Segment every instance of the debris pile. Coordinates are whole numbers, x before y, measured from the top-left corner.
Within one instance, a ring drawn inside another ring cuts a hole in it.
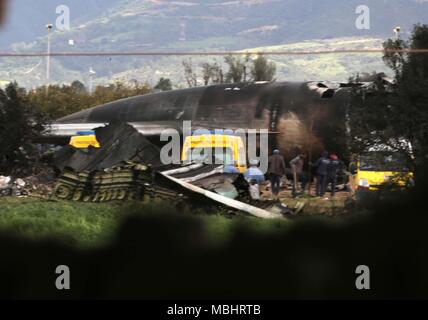
[[[153,171],[148,167],[139,163],[125,162],[111,168],[95,171],[89,171],[77,172],[69,169],[65,169],[58,181],[52,194],[59,199],[90,202],[104,202],[118,200],[138,200],[142,199],[146,196],[153,198],[159,198],[171,200],[179,200],[184,195],[176,190],[159,185],[154,179]]]
[[[160,159],[160,150],[148,140],[133,127],[125,123],[112,123],[104,127],[99,127],[94,130],[101,147],[99,148],[90,147],[86,149],[77,149],[71,146],[66,146],[57,152],[54,156],[54,166],[61,171],[65,169],[70,169],[76,172],[95,171],[111,168],[123,162],[129,161],[144,164],[153,168],[162,166]]]
[[[227,173],[223,173],[223,165],[214,164],[208,165],[209,164],[195,163],[197,164],[184,165],[176,169],[166,170],[162,171],[162,174],[169,176],[202,188],[208,190],[212,191],[232,199],[238,198],[240,194],[239,194],[237,186],[235,184],[239,175],[240,174]],[[244,189],[248,191],[248,188]]]
[[[103,202],[117,200],[132,200],[141,199],[145,196],[172,199],[180,199],[182,195],[176,188],[169,188],[156,183],[156,169],[162,166],[159,159],[160,153],[159,149],[151,143],[133,127],[124,123],[113,123],[107,126],[95,129],[97,139],[100,143],[101,148],[76,149],[70,146],[66,146],[57,153],[54,161],[56,168],[63,171],[54,189],[53,196],[62,199],[80,201]]]
[[[286,209],[268,211],[260,207],[259,203],[250,204],[248,200],[248,184],[240,174],[230,173],[224,173],[224,166],[220,164],[209,164],[196,163],[172,165],[167,166],[162,164],[160,160],[160,150],[150,142],[132,126],[125,123],[113,123],[103,127],[95,129],[96,138],[101,147],[95,148],[91,146],[83,149],[77,149],[70,146],[65,147],[56,154],[54,160],[55,165],[62,173],[54,190],[54,196],[61,199],[80,201],[103,202],[117,200],[137,200],[146,197],[164,199],[170,202],[175,202],[185,200],[191,206],[197,203],[207,206],[212,205],[245,212],[264,218],[281,218],[291,211]]]
[[[10,176],[0,176],[0,196],[27,196],[31,195],[38,196],[48,196],[51,194],[55,181],[55,175],[52,169],[43,167],[41,170],[37,170],[39,172],[27,177],[22,178],[18,178]]]
[[[22,179],[14,179],[10,177],[0,177],[0,194],[5,196],[48,195],[58,199],[89,202],[103,202],[119,200],[140,200],[146,197],[159,199],[177,204],[185,200],[187,205],[200,206],[244,212],[263,218],[280,218],[298,212],[302,208],[292,208],[277,205],[268,201],[260,202],[251,200],[248,190],[249,186],[241,173],[225,173],[223,164],[210,164],[197,163],[170,165],[163,165],[160,160],[160,150],[132,126],[119,122],[95,129],[95,136],[101,147],[88,146],[84,148],[76,148],[69,145],[62,148],[55,153],[53,161],[58,177],[52,167],[49,171],[40,170],[39,174]]]
[[[21,179],[13,179],[12,177],[8,176],[0,176],[0,196],[22,196],[27,194],[25,190],[23,188],[25,187],[25,183],[26,182]]]

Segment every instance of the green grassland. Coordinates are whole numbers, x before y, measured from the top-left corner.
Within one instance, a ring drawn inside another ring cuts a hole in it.
[[[46,200],[35,198],[20,198],[2,197],[0,201],[0,233],[15,235],[31,239],[40,240],[52,238],[69,245],[80,247],[96,247],[107,245],[113,240],[122,223],[131,216],[138,215],[148,216],[153,215],[186,215],[202,224],[207,240],[214,245],[219,245],[228,241],[236,228],[245,227],[260,233],[269,232],[282,232],[287,230],[289,223],[285,221],[268,221],[246,216],[236,216],[230,217],[218,214],[207,214],[201,211],[194,211],[187,213],[163,206],[161,210],[158,203],[108,203],[104,204]]]
[[[6,232],[35,239],[39,239],[47,237],[57,237],[61,240],[72,244],[87,245],[94,245],[101,244],[110,240],[117,227],[119,220],[118,206],[114,205],[92,204],[86,204],[75,202],[65,202],[49,201],[33,198],[0,198],[0,229]]]

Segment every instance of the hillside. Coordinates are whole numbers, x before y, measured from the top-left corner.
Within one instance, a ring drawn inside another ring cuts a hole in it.
[[[292,56],[270,55],[269,58],[277,64],[277,72],[276,76],[278,80],[308,80],[325,79],[341,81],[346,81],[351,76],[357,73],[375,71],[389,73],[381,58],[381,54],[372,53],[368,54],[363,54],[335,54],[308,56]],[[116,74],[112,77],[102,77],[97,80],[101,82],[107,82],[111,79],[125,80],[126,79],[135,79],[139,81],[143,81],[147,80],[153,82],[162,77],[170,77],[176,83],[184,85],[183,69],[182,64],[183,57],[166,57],[152,62],[146,63],[140,68],[132,69]],[[291,44],[250,48],[242,51],[259,51],[268,52],[295,50],[334,50],[343,48],[354,49],[360,49],[365,48],[369,49],[381,47],[383,39],[365,38],[356,38],[342,38],[326,40],[314,40]],[[223,63],[222,57],[192,57],[193,66],[201,73],[199,66],[203,62],[212,62]]]
[[[428,2],[420,0],[367,0],[362,3],[358,0],[304,0],[183,0],[179,1],[155,0],[37,0],[37,6],[28,6],[28,0],[13,0],[8,21],[0,35],[0,45],[5,46],[26,41],[34,50],[44,46],[42,41],[31,42],[41,36],[45,36],[44,24],[56,20],[55,8],[60,4],[69,5],[71,18],[71,30],[67,32],[57,32],[54,37],[53,49],[67,49],[69,39],[75,39],[79,50],[100,50],[100,43],[103,50],[158,49],[194,48],[207,49],[207,39],[210,39],[208,47],[236,49],[272,44],[299,42],[310,39],[322,39],[353,36],[382,36],[391,35],[392,28],[398,25],[402,26],[404,31],[408,31],[415,22],[427,22]],[[356,15],[355,8],[364,3],[370,8],[371,18],[370,30],[358,30],[355,26]],[[28,47],[13,46],[17,49],[23,49]]]
[[[290,56],[272,55],[268,57],[277,64],[277,72],[276,79],[281,80],[318,80],[325,79],[341,81],[346,81],[350,76],[363,72],[389,72],[383,62],[379,53],[363,53],[347,54],[340,53],[336,54],[305,56]],[[185,57],[174,57],[168,56],[163,58],[135,57],[122,58],[118,57],[111,58],[101,57],[86,63],[87,69],[91,66],[97,71],[98,77],[94,80],[94,84],[104,84],[110,82],[120,81],[124,82],[136,80],[140,82],[147,82],[154,84],[161,77],[166,77],[171,79],[177,88],[185,85],[182,62]],[[360,49],[364,48],[371,49],[381,47],[383,40],[378,38],[366,38],[350,37],[325,40],[315,40],[283,45],[248,48],[242,51],[263,51],[314,50]],[[10,76],[21,84],[30,87],[36,83],[43,84],[45,74],[44,61],[39,58],[27,58],[25,64],[15,64],[10,58],[7,64],[15,66],[13,73],[2,71],[8,67],[0,63],[0,80]],[[55,58],[52,62],[52,82],[70,82],[77,79],[88,84],[88,73],[65,67],[64,58]],[[200,63],[205,62],[211,62],[223,63],[223,57],[192,57],[192,64],[200,75]],[[37,67],[30,72],[32,65]],[[90,58],[82,58],[79,60],[87,60]]]

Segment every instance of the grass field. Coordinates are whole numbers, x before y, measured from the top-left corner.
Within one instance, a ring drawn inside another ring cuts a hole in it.
[[[0,198],[0,230],[14,234],[21,235],[33,238],[56,237],[68,243],[86,245],[94,245],[101,244],[111,239],[112,235],[116,229],[118,224],[120,215],[117,205],[90,204],[86,204],[75,202],[58,202],[42,200],[34,198]]]
[[[0,232],[35,239],[53,238],[70,245],[81,247],[94,247],[106,245],[113,240],[121,224],[130,216],[137,215],[187,214],[167,207],[163,204],[162,209],[157,203],[114,203],[102,204],[60,201],[50,201],[34,198],[17,198],[5,197],[0,199]],[[285,221],[268,221],[246,216],[239,216],[229,217],[222,215],[199,212],[193,212],[187,216],[201,222],[206,232],[206,238],[214,244],[220,244],[226,242],[233,234],[234,230],[240,227],[246,227],[260,233],[271,232],[282,232],[286,230],[289,223]]]

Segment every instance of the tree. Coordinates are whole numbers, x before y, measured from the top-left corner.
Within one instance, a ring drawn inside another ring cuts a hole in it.
[[[215,62],[213,66],[212,64],[212,83],[215,84],[220,84],[224,83],[224,74],[222,69],[221,66],[216,63]]]
[[[36,160],[37,154],[32,141],[35,137],[39,136],[44,129],[42,117],[38,113],[34,112],[26,96],[24,89],[19,88],[17,84],[13,83],[8,85],[4,91],[0,89],[0,135],[3,139],[0,139],[0,172],[4,175],[12,175],[17,176],[29,174],[32,162]]]
[[[83,83],[77,80],[76,80],[71,83],[71,87],[78,93],[86,93],[86,89]]]
[[[215,84],[219,84],[224,82],[223,70],[222,70],[221,66],[219,66],[216,61],[212,64],[206,62],[201,64],[202,72],[202,77],[204,81],[204,85],[207,85],[211,83]]]
[[[89,98],[88,103],[83,107],[86,108],[103,104],[120,99],[126,98],[134,96],[147,94],[152,92],[152,88],[147,84],[142,84],[135,82],[131,85],[128,83],[123,83],[119,81],[113,84],[109,84],[108,86],[97,86],[93,94]]]
[[[64,116],[82,110],[90,105],[88,92],[82,90],[82,89],[72,85],[65,85],[61,86],[55,85],[50,85],[47,94],[45,87],[40,87],[27,93],[27,97],[30,103],[34,106],[35,110],[50,120],[54,120]]]
[[[253,59],[253,64],[251,70],[252,80],[255,81],[272,81],[274,78],[276,71],[276,66],[274,62],[269,62],[263,55],[259,55],[254,61]]]
[[[116,100],[133,96],[146,94],[152,92],[151,87],[147,84],[139,84],[137,81],[132,84],[124,84],[120,82],[106,86],[97,86],[92,94],[86,91],[79,83],[75,81],[70,85],[50,85],[47,96],[45,87],[40,87],[27,93],[26,95],[30,103],[34,106],[35,110],[51,121],[81,110]]]
[[[197,76],[195,72],[193,70],[193,66],[192,61],[190,58],[187,60],[183,60],[182,62],[184,69],[184,73],[186,81],[189,87],[196,87],[197,85]]]
[[[161,77],[158,82],[155,86],[154,89],[160,90],[163,91],[167,91],[172,90],[172,86],[171,81],[170,79]]]
[[[388,146],[388,148],[406,155],[414,170],[416,182],[428,179],[427,163],[428,157],[428,55],[416,51],[428,48],[428,25],[415,25],[411,38],[407,41],[399,39],[389,40],[384,43],[384,53],[383,60],[394,72],[395,77],[393,83],[385,83],[384,77],[379,77],[370,88],[363,90],[355,88],[350,112],[351,135],[355,137],[352,144],[353,148],[362,151],[366,150],[375,144]],[[414,51],[405,51],[410,48]]]
[[[224,58],[225,63],[228,67],[228,71],[226,74],[226,82],[229,83],[233,83],[244,82],[248,80],[247,77],[248,68],[248,64],[250,60],[249,55],[245,55],[244,61],[240,59],[242,58],[231,55],[229,55]]]

